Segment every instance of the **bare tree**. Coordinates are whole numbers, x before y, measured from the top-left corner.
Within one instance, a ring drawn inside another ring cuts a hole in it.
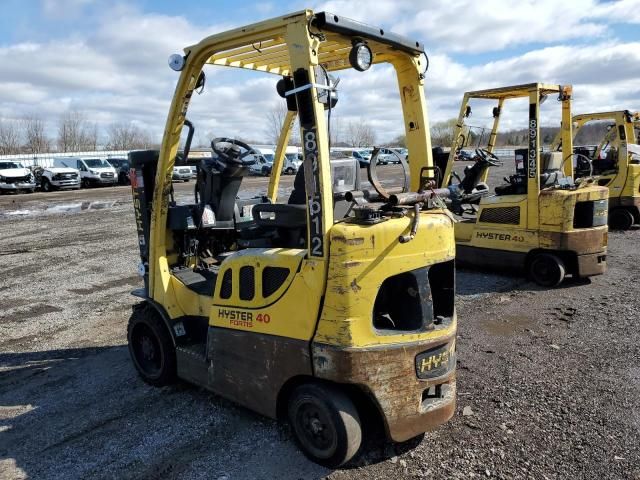
[[[268,141],[274,144],[278,143],[282,129],[287,113],[287,108],[285,103],[279,101],[274,104],[273,108],[266,113],[265,118],[266,121],[265,126]],[[289,143],[296,145],[299,144],[299,128],[297,120],[293,124]]]
[[[127,123],[122,122],[111,124],[108,128],[108,148],[112,150],[126,150],[150,148],[152,145],[152,141],[150,136],[148,133],[132,123]]]
[[[58,134],[57,141],[58,151],[63,152],[77,152],[82,151],[95,150],[97,146],[97,140],[98,134],[97,125],[88,123],[85,114],[76,110],[71,110],[61,115],[58,125]]]
[[[0,155],[16,154],[20,153],[21,141],[21,133],[18,124],[14,121],[0,120]]]
[[[43,153],[48,151],[51,146],[51,142],[46,133],[46,127],[45,123],[39,115],[35,114],[27,114],[22,120],[25,141],[24,146],[26,153]]]
[[[437,122],[432,125],[430,130],[431,134],[432,144],[436,146],[452,147],[453,145],[457,121],[457,119],[450,119],[445,121]]]
[[[269,141],[274,144],[278,142],[287,111],[286,105],[281,102],[277,102],[270,110],[266,112],[265,119],[266,120],[265,125],[266,134]]]
[[[376,136],[371,126],[363,120],[361,120],[356,122],[352,121],[348,123],[346,133],[347,139],[346,141],[353,147],[360,147],[371,146],[375,144]]]

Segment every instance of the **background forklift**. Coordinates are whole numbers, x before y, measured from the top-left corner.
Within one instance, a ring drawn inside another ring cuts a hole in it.
[[[575,178],[588,178],[596,176],[598,185],[605,186],[609,188],[609,227],[613,229],[627,230],[635,224],[640,224],[640,145],[638,147],[640,130],[640,112],[620,111],[580,114],[573,117],[574,141],[583,126],[599,122],[608,122],[608,128],[604,133],[601,141],[594,150],[584,146],[573,146],[575,161],[570,164],[574,167]],[[562,150],[562,141],[559,134],[554,141],[552,150]]]
[[[572,161],[566,161],[560,152],[541,152],[539,122],[540,103],[550,95],[557,96],[562,105],[562,144],[571,145],[571,87],[534,83],[465,93],[461,107],[454,138],[458,138],[464,131],[466,118],[471,114],[470,99],[487,99],[497,101],[492,110],[493,126],[486,148],[477,148],[478,161],[467,169],[456,185],[452,183],[452,173],[457,149],[455,144],[447,155],[438,157],[437,162],[444,173],[440,183],[451,191],[450,207],[460,220],[455,227],[458,264],[475,266],[525,269],[533,280],[540,285],[550,287],[559,285],[568,273],[577,278],[603,274],[606,268],[607,220],[607,188],[575,183],[570,177]],[[491,192],[487,183],[490,169],[502,163],[493,152],[504,102],[516,98],[529,98],[528,149],[516,150],[516,173],[508,177]]]
[[[306,10],[208,37],[170,58],[170,66],[180,73],[160,150],[130,152],[132,188],[145,288],[133,293],[144,300],[135,306],[127,329],[131,358],[143,380],[155,386],[167,385],[181,377],[262,414],[289,419],[294,435],[305,454],[315,461],[332,468],[350,460],[361,447],[363,425],[379,421],[391,440],[406,441],[450,419],[455,409],[455,348],[454,267],[455,245],[451,214],[431,203],[433,185],[429,130],[424,94],[424,47],[418,42],[332,14]],[[231,138],[213,139],[211,156],[200,163],[194,202],[183,206],[172,200],[171,173],[175,162],[187,160],[194,127],[185,117],[194,91],[203,90],[205,64],[235,67],[278,75],[277,88],[290,111],[283,125],[267,197],[238,200],[237,193],[251,163],[252,146]],[[349,68],[366,71],[372,63],[391,63],[397,75],[408,145],[411,155],[411,191],[394,203],[388,197],[362,206],[355,201],[345,208],[345,194],[358,190],[359,170],[352,159],[349,164],[330,162],[326,108],[333,108],[337,99],[336,80],[327,72]],[[277,203],[278,182],[293,115],[299,118],[305,158],[287,203]],[[177,155],[183,126],[187,133],[183,154]]]

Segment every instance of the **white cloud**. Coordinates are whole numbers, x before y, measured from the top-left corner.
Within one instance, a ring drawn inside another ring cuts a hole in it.
[[[640,19],[639,0],[599,3],[594,0],[555,2],[548,0],[508,3],[492,0],[480,3],[467,0],[401,1],[331,0],[322,8],[396,30],[426,42],[431,64],[425,83],[431,121],[445,120],[457,115],[463,91],[527,82],[574,83],[574,111],[633,108],[640,94],[636,79],[640,77],[640,43],[616,40],[613,22],[637,23]],[[48,120],[52,134],[59,114],[70,108],[82,110],[103,127],[113,121],[134,121],[160,138],[178,75],[167,67],[168,56],[210,34],[227,29],[230,25],[203,25],[185,17],[145,13],[126,5],[92,0],[43,0],[42,8],[80,12],[89,5],[100,10],[100,22],[89,31],[71,30],[67,35],[46,41],[17,43],[0,46],[0,117],[17,118],[24,112],[37,111]],[[213,67],[207,69],[208,83],[204,96],[194,99],[189,115],[197,125],[199,138],[203,132],[261,140],[265,138],[264,117],[279,99],[275,92],[276,76]],[[345,129],[349,121],[368,121],[376,128],[380,141],[392,138],[403,130],[395,76],[389,67],[377,66],[365,73],[343,71],[339,103],[334,113],[334,129]],[[527,53],[487,61],[497,52],[517,45]],[[459,60],[461,51],[468,60],[472,52],[482,52],[483,61],[465,65]],[[504,115],[505,124],[518,126],[520,107]],[[277,13],[273,2],[255,4],[260,11]]]

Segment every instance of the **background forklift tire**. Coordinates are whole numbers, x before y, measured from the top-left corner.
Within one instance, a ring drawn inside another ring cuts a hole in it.
[[[545,287],[556,287],[563,281],[566,271],[564,263],[560,258],[555,255],[547,253],[541,253],[535,255],[529,263],[528,273],[533,281],[539,285]]]
[[[135,306],[129,321],[127,334],[129,351],[133,362],[140,376],[145,382],[154,386],[163,386],[175,383],[176,379],[176,361],[175,350],[169,333],[164,323],[155,310],[147,305]]]
[[[290,396],[288,406],[288,416],[291,427],[298,444],[305,455],[313,461],[328,468],[335,468],[351,460],[359,450],[362,440],[362,430],[358,413],[353,403],[346,394],[335,387],[316,383],[309,383],[297,387]]]
[[[614,210],[609,213],[609,225],[611,229],[616,230],[629,230],[632,226],[634,222],[634,216],[630,211],[623,208],[619,208]]]

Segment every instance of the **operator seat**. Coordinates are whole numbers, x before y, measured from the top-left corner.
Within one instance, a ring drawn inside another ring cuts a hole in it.
[[[250,172],[248,167],[251,163],[240,158],[234,159],[232,155],[222,162],[214,153],[211,158],[205,159],[201,162],[199,178],[197,180],[197,185],[199,196],[199,202],[200,224],[201,228],[228,229],[235,229],[236,203],[236,198],[243,179]]]

